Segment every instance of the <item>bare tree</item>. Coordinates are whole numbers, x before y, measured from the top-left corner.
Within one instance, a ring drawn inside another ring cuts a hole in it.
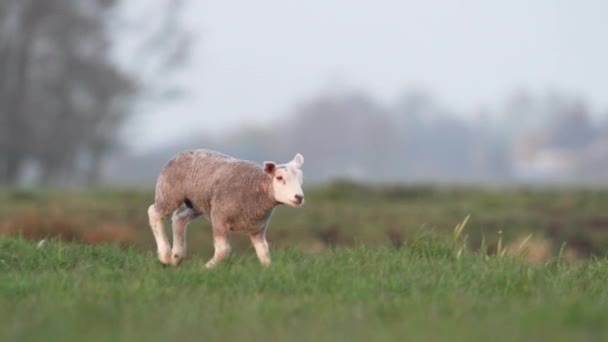
[[[115,142],[118,129],[132,110],[135,100],[148,89],[140,67],[127,68],[119,64],[113,51],[123,28],[120,24],[122,2],[118,0],[0,0],[0,183],[9,184],[16,182],[25,164],[32,161],[39,168],[41,183],[79,179],[94,183],[98,178],[103,159]],[[152,32],[145,32],[140,38],[150,58],[167,63],[176,62],[175,54],[183,54],[185,44],[175,44],[174,39],[183,43],[175,18],[180,2],[166,1],[171,10],[163,11],[164,19],[160,28]],[[147,60],[140,56],[140,62]]]

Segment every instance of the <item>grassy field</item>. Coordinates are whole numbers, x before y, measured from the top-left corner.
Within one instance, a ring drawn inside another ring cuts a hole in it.
[[[605,341],[608,337],[608,262],[600,260],[565,265],[554,260],[540,266],[515,258],[490,257],[474,254],[456,258],[452,246],[439,240],[428,239],[412,248],[398,250],[384,247],[367,248],[363,247],[343,248],[314,256],[287,249],[274,253],[274,265],[269,269],[261,269],[253,255],[236,256],[214,271],[203,270],[204,258],[196,257],[178,268],[164,268],[157,263],[153,254],[106,246],[92,246],[51,242],[38,249],[34,243],[19,239],[0,239],[0,341],[171,341],[182,340],[363,341],[401,340],[436,341],[492,340],[497,341]]]
[[[155,258],[153,239],[147,224],[146,209],[153,197],[149,191],[0,191],[0,341],[13,341],[250,340],[297,341],[322,340],[355,341],[402,340],[436,341],[493,340],[607,341],[608,337],[608,213],[608,190],[497,190],[419,187],[371,187],[342,183],[307,191],[308,204],[301,209],[279,208],[272,219],[269,236],[272,247],[273,266],[262,270],[246,238],[233,235],[234,253],[222,266],[210,272],[202,267],[212,253],[208,223],[200,220],[189,231],[189,257],[179,268],[162,267]],[[471,215],[460,235],[453,236],[456,227],[467,215]],[[43,238],[46,242],[38,249],[37,242]]]

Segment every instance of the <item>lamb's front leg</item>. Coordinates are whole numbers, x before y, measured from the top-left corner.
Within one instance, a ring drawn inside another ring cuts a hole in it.
[[[259,260],[262,265],[266,267],[270,266],[271,260],[269,250],[269,246],[266,239],[265,234],[265,229],[260,232],[250,235],[251,241],[254,247]]]
[[[224,259],[229,255],[231,248],[228,239],[228,226],[224,224],[217,223],[213,223],[214,252],[214,256],[205,265],[206,268],[212,268],[216,266]]]

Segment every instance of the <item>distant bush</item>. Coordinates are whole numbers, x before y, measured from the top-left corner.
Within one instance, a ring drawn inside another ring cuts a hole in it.
[[[316,190],[320,197],[333,200],[362,200],[387,199],[408,200],[428,198],[433,196],[436,192],[435,187],[428,185],[411,185],[395,184],[373,185],[360,183],[346,179],[340,179]]]

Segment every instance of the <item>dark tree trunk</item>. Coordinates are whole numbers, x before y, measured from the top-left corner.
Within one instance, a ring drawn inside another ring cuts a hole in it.
[[[0,180],[0,183],[7,185],[15,184],[18,182],[22,167],[24,159],[23,155],[19,153],[13,153],[5,156],[5,173],[3,179]]]
[[[3,118],[2,123],[5,128],[1,149],[3,153],[2,157],[4,166],[4,172],[1,176],[0,183],[13,184],[18,180],[22,166],[28,152],[26,147],[28,136],[26,117],[24,112],[25,102],[28,98],[28,68],[36,24],[34,16],[33,6],[32,2],[27,1],[23,3],[24,7],[19,32],[20,36],[9,41],[5,69],[4,81],[2,92]]]

